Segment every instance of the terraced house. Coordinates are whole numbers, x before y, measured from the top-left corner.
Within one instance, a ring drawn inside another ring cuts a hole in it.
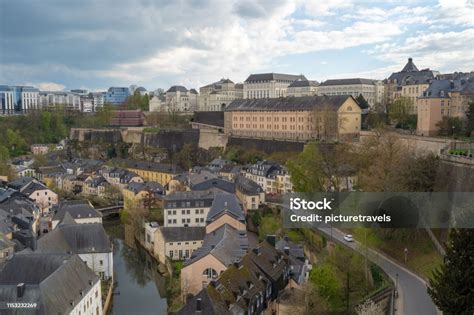
[[[340,96],[318,96],[250,99],[236,100],[229,104],[224,113],[224,131],[231,136],[236,137],[277,140],[307,141],[311,140],[330,141],[351,141],[359,136],[361,127],[361,109],[352,96],[338,95]]]
[[[135,173],[139,176],[145,181],[152,181],[157,182],[163,186],[168,184],[174,176],[183,172],[183,171],[179,166],[170,164],[160,163],[145,161],[132,160],[122,159],[115,159],[115,163],[130,171]]]

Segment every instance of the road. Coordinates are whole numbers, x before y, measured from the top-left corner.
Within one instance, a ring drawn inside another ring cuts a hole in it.
[[[425,281],[421,278],[392,260],[381,254],[371,249],[368,249],[368,259],[379,266],[396,282],[398,282],[398,290],[399,293],[397,314],[410,315],[437,315],[438,311],[427,292]],[[366,250],[356,241],[349,243],[343,240],[344,233],[332,227],[332,236],[334,240],[364,255]],[[331,237],[331,228],[318,227],[318,230]],[[398,281],[397,280],[398,273]]]

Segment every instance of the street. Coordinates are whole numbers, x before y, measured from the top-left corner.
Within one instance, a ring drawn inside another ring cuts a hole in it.
[[[379,266],[393,279],[394,283],[398,282],[398,287],[399,296],[395,304],[397,309],[396,314],[411,315],[433,315],[438,314],[437,309],[427,292],[425,281],[421,278],[387,257],[371,249],[368,249],[368,259]],[[365,251],[360,243],[356,241],[350,242],[346,242],[343,238],[345,234],[334,228],[332,230],[332,236],[334,240],[358,252],[363,255]],[[331,228],[318,228],[319,231],[331,236]],[[398,281],[397,280],[398,273]]]

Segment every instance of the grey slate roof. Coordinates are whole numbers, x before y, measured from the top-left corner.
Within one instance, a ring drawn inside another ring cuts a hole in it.
[[[205,227],[160,227],[160,230],[166,242],[194,241],[199,240],[203,240],[206,234],[206,230]]]
[[[335,79],[327,80],[321,83],[320,86],[325,86],[344,85],[355,85],[360,84],[371,85],[375,83],[376,82],[375,80],[360,78],[350,78],[346,79]]]
[[[230,315],[232,314],[227,308],[223,307],[219,304],[215,303],[209,296],[207,288],[202,289],[197,295],[187,300],[187,303],[179,310],[174,315],[188,315],[193,314],[214,315]],[[200,299],[201,309],[201,313],[196,312],[197,300]]]
[[[31,253],[27,254],[15,255],[6,265],[0,274],[0,300],[12,302],[38,302],[38,308],[34,313],[39,315],[60,314],[69,314],[72,310],[83,298],[80,293],[83,291],[85,296],[99,280],[98,276],[91,270],[87,266],[77,255],[56,255]],[[25,283],[25,291],[22,297],[18,297],[17,292],[17,285],[20,283]],[[13,312],[2,312],[2,314],[32,314],[32,311],[20,310]]]
[[[313,110],[317,108],[331,108],[336,110],[349,98],[353,96],[343,95],[337,96],[316,96],[294,97],[276,98],[254,99],[238,99],[231,102],[224,111],[296,111],[298,110],[303,111]]]
[[[95,210],[89,202],[85,200],[69,200],[67,201],[62,201],[58,206],[54,208],[55,212],[53,217],[53,221],[57,220],[62,221],[67,211],[74,219],[87,218],[97,218],[103,216],[96,210]]]
[[[246,176],[238,175],[235,180],[236,188],[240,191],[246,195],[257,195],[263,192],[263,191],[262,187],[252,180],[245,177]]]
[[[472,95],[474,94],[474,79],[471,79],[466,80],[462,79],[454,80],[433,80],[427,90],[423,94],[423,98],[449,98],[449,92],[460,92],[461,94]]]
[[[20,193],[14,190],[10,189],[6,189],[0,188],[0,210],[3,210],[11,215],[20,215],[28,217],[32,217],[35,211],[36,212],[40,210],[38,208],[32,200],[26,197]]]
[[[199,183],[191,186],[192,191],[203,191],[208,190],[221,191],[229,193],[234,193],[235,191],[235,185],[234,183],[224,179],[218,178],[212,178],[214,179],[209,179]]]
[[[49,190],[49,188],[45,185],[41,183],[36,181],[32,181],[24,187],[21,191],[24,195],[29,196],[35,192],[39,190]]]
[[[38,251],[44,253],[66,253],[71,252],[76,254],[95,253],[107,253],[112,251],[112,245],[101,223],[89,223],[87,224],[60,224],[52,231],[48,233],[38,240]]]
[[[206,222],[211,222],[215,220],[219,217],[225,214],[228,214],[233,217],[237,220],[241,222],[245,223],[245,216],[242,210],[242,207],[237,198],[234,194],[221,193],[223,194],[217,194],[215,197],[206,219]]]
[[[320,84],[316,81],[312,80],[300,79],[298,79],[289,85],[289,87],[306,87],[313,86],[317,86]]]
[[[189,265],[195,262],[209,254],[213,255],[217,259],[226,266],[228,266],[245,255],[249,247],[246,231],[238,231],[226,224],[205,236],[201,247],[193,252],[190,259],[186,260],[184,263],[185,266]]]
[[[178,85],[176,85],[171,87],[166,91],[169,92],[186,92],[188,91],[186,87]]]
[[[191,202],[191,207],[194,207],[194,202],[199,202],[204,201],[204,207],[210,207],[214,198],[214,192],[206,191],[184,191],[182,192],[175,192],[164,197],[165,205],[164,204],[165,209],[174,208],[190,208],[186,204],[186,202]]]
[[[20,178],[19,178],[15,180],[8,183],[8,186],[14,189],[19,190],[28,184],[32,181],[36,179],[35,178],[28,176]]]
[[[412,58],[408,58],[408,62],[407,63],[401,71],[404,72],[414,72],[419,71],[415,64],[414,65],[413,60]]]
[[[244,81],[248,83],[250,82],[267,81],[273,81],[271,80],[280,81],[285,81],[292,82],[298,79],[305,79],[307,78],[303,75],[282,74],[278,73],[264,73],[260,74],[252,74]]]
[[[133,191],[135,194],[139,192],[149,190],[155,194],[162,194],[164,193],[164,189],[162,185],[157,182],[149,181],[151,182],[138,183],[140,182],[130,182],[127,187],[127,189]]]

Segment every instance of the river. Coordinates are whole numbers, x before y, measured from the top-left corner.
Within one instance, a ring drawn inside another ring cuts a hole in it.
[[[114,246],[114,254],[113,252],[115,284],[112,307],[109,314],[120,315],[146,315],[150,314],[159,315],[167,313],[167,303],[166,298],[162,297],[165,293],[165,279],[156,272],[157,268],[157,263],[146,251],[139,247],[136,249],[126,246],[123,240],[122,226],[118,224],[108,224],[105,226],[107,233],[111,236]]]

